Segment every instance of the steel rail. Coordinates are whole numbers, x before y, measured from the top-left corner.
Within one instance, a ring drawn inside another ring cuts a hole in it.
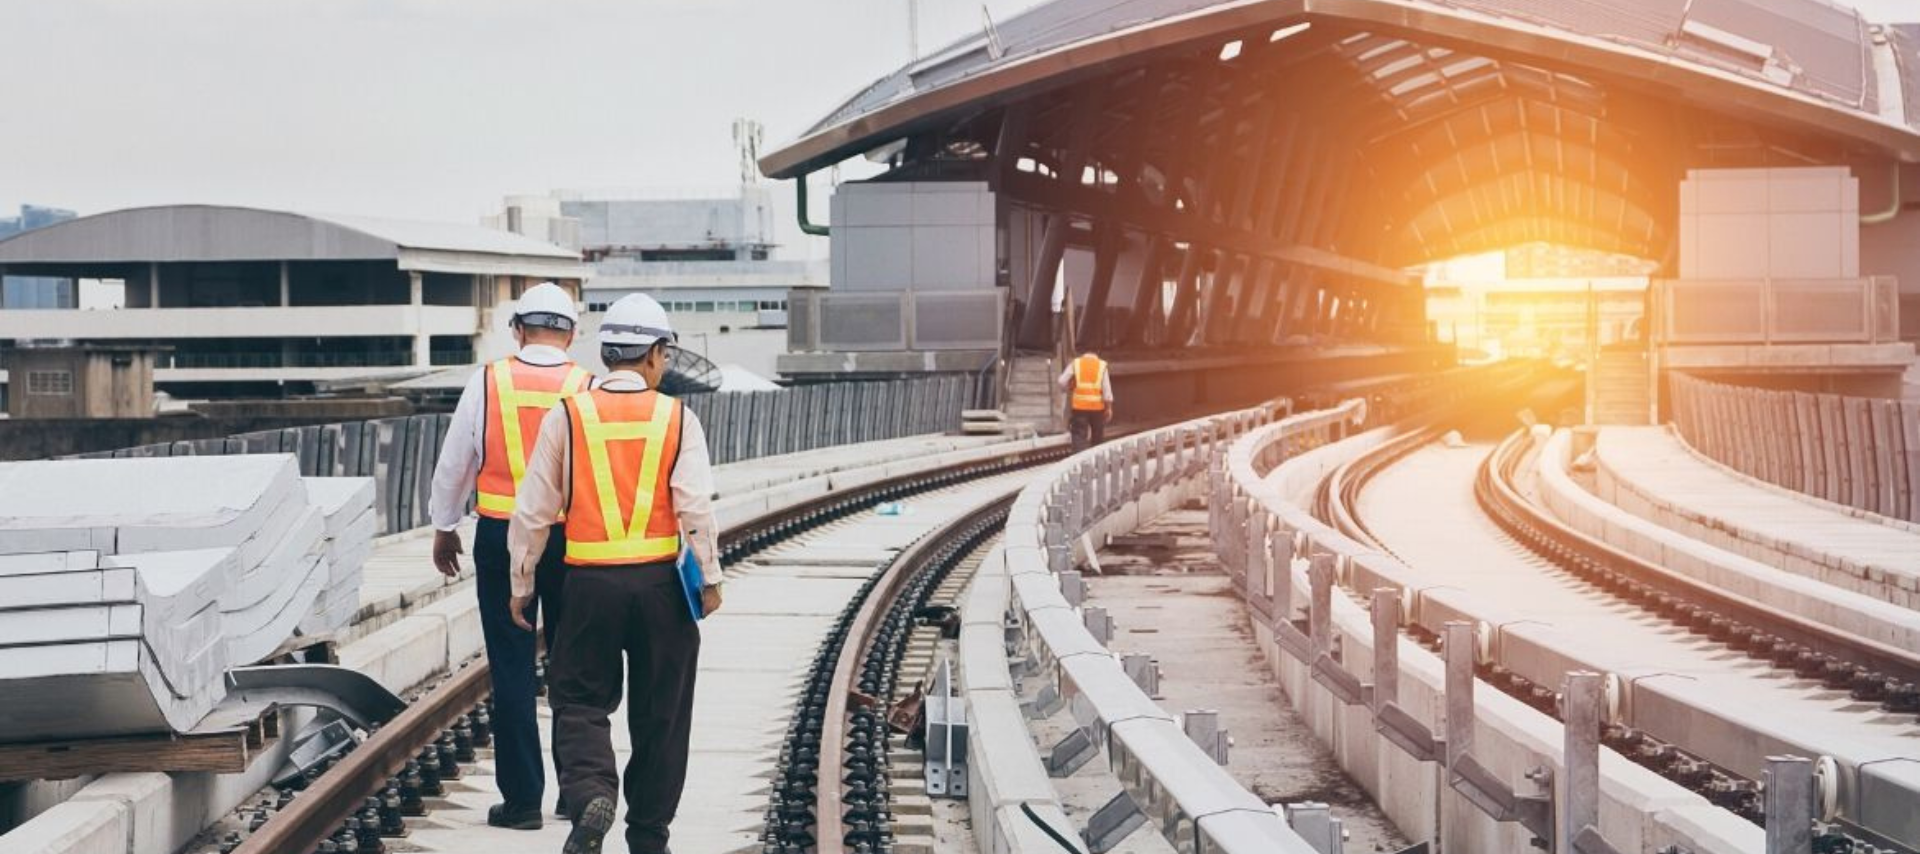
[[[1589,574],[1576,565],[1582,557],[1606,570],[1644,586],[1630,592],[1610,588],[1612,594],[1645,610],[1653,610],[1644,601],[1648,590],[1685,600],[1736,623],[1742,623],[1837,660],[1911,684],[1920,682],[1920,651],[1906,650],[1774,609],[1746,597],[1642,559],[1566,525],[1520,495],[1511,480],[1524,446],[1533,440],[1524,429],[1509,436],[1482,465],[1475,493],[1497,525],[1523,543],[1546,542],[1560,548],[1534,549],[1545,558],[1580,575]]]
[[[387,778],[401,771],[409,760],[438,737],[439,733],[484,699],[490,691],[489,669],[484,656],[454,673],[348,753],[236,849],[234,854],[297,854],[313,851],[365,798],[376,793]]]
[[[860,670],[877,631],[895,600],[913,577],[931,563],[940,549],[978,524],[998,514],[1004,514],[1017,498],[1020,489],[1016,487],[983,503],[922,536],[890,562],[853,619],[836,660],[820,736],[818,775],[815,791],[815,820],[816,854],[843,854],[848,851],[845,844],[844,787],[840,774],[846,760],[846,732],[850,715],[849,701],[857,690]]]
[[[235,849],[235,854],[297,854],[314,851],[346,818],[443,731],[490,694],[489,664],[483,654],[458,670],[345,755]],[[720,537],[723,552],[737,550],[758,540],[782,539],[804,532],[834,511],[1021,466],[1030,466],[1059,457],[1064,451],[1057,447],[1039,447],[1010,452],[1005,455],[892,476],[814,497],[788,507],[763,513],[725,529]]]

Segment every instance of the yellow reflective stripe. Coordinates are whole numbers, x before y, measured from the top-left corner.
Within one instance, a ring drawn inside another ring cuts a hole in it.
[[[680,550],[680,540],[677,536],[646,538],[595,543],[568,541],[566,551],[568,556],[580,560],[638,562],[677,556]]]
[[[583,436],[586,441],[602,510],[603,522],[610,540],[625,540],[634,532],[644,532],[652,514],[655,484],[659,473],[667,429],[678,402],[664,397],[657,399],[649,421],[605,423],[600,420],[590,394],[576,397],[581,410]],[[645,442],[640,472],[635,487],[633,510],[630,520],[620,517],[606,442],[641,439]]]
[[[607,427],[601,423],[592,394],[581,394],[574,397],[591,470],[593,474],[602,522],[609,541],[620,541],[626,539],[626,533],[619,509],[605,436],[602,431]]]
[[[485,492],[477,492],[477,505],[478,509],[504,513],[512,513],[515,508],[515,500],[514,496],[497,495]]]
[[[528,455],[519,417],[519,409],[536,407],[544,411],[550,409],[563,399],[579,391],[591,375],[576,366],[571,367],[560,391],[552,392],[520,390],[513,386],[511,360],[503,359],[493,365],[496,395],[500,402],[503,438],[510,472],[516,488],[524,478],[527,465]]]

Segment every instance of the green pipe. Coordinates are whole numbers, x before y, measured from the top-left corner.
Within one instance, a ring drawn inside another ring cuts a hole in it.
[[[796,186],[798,224],[804,234],[816,236],[829,236],[830,228],[826,225],[817,225],[811,222],[809,216],[808,191],[808,173],[803,172],[795,178]]]
[[[1893,221],[1901,211],[1902,203],[1902,170],[1900,161],[1895,161],[1892,167],[1891,203],[1888,209],[1878,213],[1864,214],[1859,219],[1859,223],[1867,225],[1877,225]]]

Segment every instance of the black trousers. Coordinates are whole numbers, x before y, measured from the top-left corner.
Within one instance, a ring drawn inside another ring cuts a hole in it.
[[[513,810],[540,809],[544,800],[545,776],[537,714],[536,635],[515,626],[510,616],[511,586],[506,521],[483,517],[477,523],[473,547],[480,618],[490,670],[493,704],[492,725],[495,743],[496,778],[503,801]],[[536,569],[535,603],[525,615],[532,622],[537,614],[544,614],[543,634],[551,651],[562,609],[565,543],[563,527],[555,526]]]
[[[1103,410],[1072,410],[1070,416],[1070,426],[1085,423],[1090,429],[1090,446],[1096,446],[1104,443],[1104,432],[1107,421],[1107,412]]]
[[[550,665],[549,695],[555,714],[555,756],[563,798],[576,815],[595,797],[613,798],[622,787],[612,743],[609,717],[622,700],[623,656],[628,723],[632,751],[623,779],[627,810],[626,838],[630,854],[659,854],[666,850],[671,822],[677,811],[686,777],[700,633],[688,610],[673,563],[661,563],[606,567],[570,567],[565,591],[567,620],[562,624]]]

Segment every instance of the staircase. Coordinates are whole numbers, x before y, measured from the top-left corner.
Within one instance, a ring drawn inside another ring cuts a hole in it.
[[[1059,393],[1055,385],[1059,369],[1054,366],[1052,359],[1044,355],[1017,355],[1014,359],[1007,398],[1003,406],[1009,422],[1030,424],[1039,433],[1053,433],[1065,429],[1058,421]]]
[[[1646,353],[1642,350],[1606,350],[1601,353],[1597,364],[1589,370],[1588,381],[1596,390],[1594,420],[1596,424],[1626,426],[1650,424],[1649,413],[1651,397]]]

